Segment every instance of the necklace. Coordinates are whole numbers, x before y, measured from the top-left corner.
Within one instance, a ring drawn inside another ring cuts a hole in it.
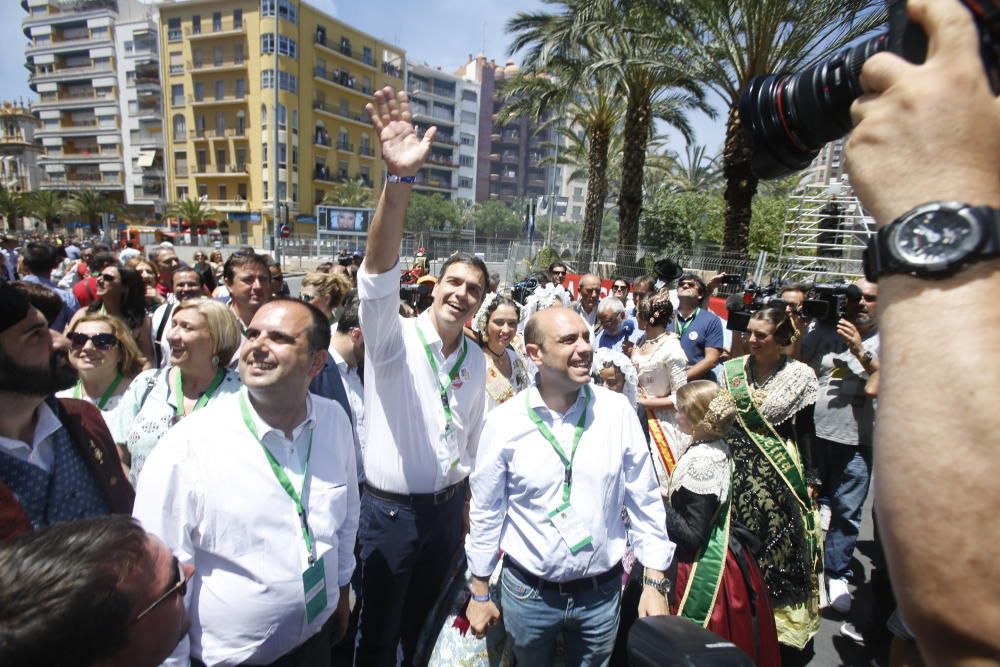
[[[668,335],[670,332],[665,330],[656,336],[648,339],[644,341],[643,346],[650,345],[656,343],[661,339]]]
[[[748,366],[750,380],[753,385],[759,388],[762,388],[768,384],[777,374],[787,362],[787,356],[783,355],[782,356],[778,363],[767,377],[762,382],[758,381],[755,371],[756,362],[752,356],[751,358],[751,362]]]
[[[505,348],[499,353],[494,352],[488,343],[485,346],[485,348],[494,358],[499,359],[503,356],[505,356]]]

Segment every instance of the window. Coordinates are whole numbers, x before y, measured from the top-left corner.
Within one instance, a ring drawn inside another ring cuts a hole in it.
[[[261,71],[261,87],[265,89],[272,88],[274,87],[274,69],[265,69]]]
[[[214,83],[215,91],[215,99],[220,100],[224,99],[225,95],[225,86],[224,81],[218,80]]]
[[[173,132],[175,140],[182,141],[186,139],[186,117],[182,114],[176,114],[173,118]]]
[[[298,147],[293,144],[292,149],[292,162],[293,168],[297,167],[299,163],[299,156]]]
[[[286,129],[287,123],[286,107],[280,103],[278,106],[278,111],[277,115],[278,119],[278,127],[282,130]]]
[[[459,159],[460,166],[465,167],[474,167],[474,160],[472,156],[466,155],[460,155],[460,161]]]
[[[292,202],[297,204],[298,200],[298,187],[297,183],[293,183],[292,186]]]
[[[582,211],[580,206],[573,206],[572,209],[572,219],[577,220],[581,218]]]
[[[583,188],[581,187],[574,187],[573,192],[573,196],[574,200],[578,200],[582,198],[583,194]]]
[[[238,30],[243,28],[243,9],[233,9],[233,28]]]
[[[371,48],[367,46],[363,46],[363,62],[369,65],[374,65],[373,53]]]
[[[281,89],[297,94],[297,77],[289,72],[279,71],[279,84]],[[274,88],[274,70],[270,69],[266,69],[261,71],[261,88]]]
[[[227,161],[226,156],[226,151],[223,147],[219,149],[216,149],[216,160],[217,172],[221,173],[226,171],[226,165]]]
[[[173,84],[171,87],[171,100],[172,106],[180,107],[185,105],[184,92],[184,88],[183,84]]]
[[[472,188],[473,184],[472,179],[465,177],[459,177],[458,184],[459,188]]]
[[[193,34],[201,34],[201,19],[200,15],[193,15],[191,19],[191,30]]]
[[[467,146],[475,146],[475,136],[467,133],[461,133],[460,138],[461,144]]]
[[[213,32],[218,32],[222,31],[222,12],[213,12],[212,19],[212,26]]]
[[[478,101],[478,97],[476,92],[472,90],[463,90],[462,95],[462,101],[476,102]]]
[[[293,58],[297,58],[297,44],[293,38],[283,35],[279,35],[278,48],[280,54]],[[274,37],[273,33],[266,33],[261,35],[261,54],[269,54],[274,52]]]
[[[225,132],[225,113],[220,111],[221,112],[217,112],[216,121],[216,136],[224,136]]]
[[[226,201],[228,198],[227,186],[221,183],[218,187],[218,196],[221,201]]]
[[[169,72],[171,75],[182,74],[184,71],[184,67],[183,52],[171,52],[169,55]]]
[[[262,145],[262,163],[265,167],[267,165],[268,157],[268,146],[266,143]],[[265,185],[266,187],[266,182]],[[266,194],[265,197],[266,199]]]
[[[279,17],[292,23],[297,23],[297,11],[295,6],[291,0],[277,0]],[[275,6],[276,0],[261,0],[261,15],[265,17],[270,16],[274,16]]]
[[[477,121],[476,113],[467,111],[461,111],[461,124],[475,125]]]
[[[243,79],[236,79],[235,82],[235,95],[237,99],[241,99],[245,98],[246,94],[246,81]]]
[[[224,59],[222,46],[216,46],[214,49],[214,57],[213,61],[215,66],[219,66],[223,65]]]
[[[298,123],[298,109],[293,109],[291,113],[291,124],[293,133],[297,133],[299,124]]]
[[[181,18],[168,18],[168,41],[179,41],[182,39]]]
[[[234,45],[234,64],[243,64],[245,57],[243,45],[242,43],[238,43]]]
[[[204,82],[195,82],[195,101],[203,101],[205,93]]]

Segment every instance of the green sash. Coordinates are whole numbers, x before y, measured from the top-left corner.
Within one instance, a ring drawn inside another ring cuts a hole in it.
[[[707,544],[698,558],[692,565],[686,585],[685,591],[678,608],[677,614],[707,628],[713,612],[722,580],[727,556],[730,532],[733,467],[730,460],[730,478],[729,493],[716,514]]]
[[[819,555],[818,514],[809,493],[804,473],[800,463],[791,456],[785,443],[772,425],[760,412],[750,392],[750,383],[746,376],[745,367],[748,357],[741,357],[725,362],[724,368],[727,387],[734,398],[737,408],[737,418],[747,435],[764,455],[783,481],[792,492],[800,507],[800,513],[805,527],[806,539],[810,552],[810,561],[814,566]]]

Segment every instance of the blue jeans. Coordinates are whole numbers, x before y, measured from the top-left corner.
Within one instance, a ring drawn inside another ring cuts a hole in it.
[[[838,444],[817,438],[816,447],[826,449],[827,468],[823,486],[831,511],[831,519],[824,545],[824,568],[828,578],[847,578],[851,576],[850,564],[860,531],[863,506],[868,494],[871,478],[872,448]]]
[[[509,568],[505,567],[501,575],[500,599],[504,626],[518,667],[546,667],[553,664],[557,637],[561,632],[564,642],[565,664],[569,666],[602,666],[608,664],[616,638],[621,600],[621,581],[618,576],[594,590],[565,595],[550,589],[541,591],[525,582]]]

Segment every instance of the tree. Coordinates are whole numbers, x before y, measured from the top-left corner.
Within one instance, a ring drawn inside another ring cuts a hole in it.
[[[494,200],[484,202],[476,206],[472,214],[472,219],[475,225],[476,232],[490,238],[504,238],[515,239],[519,236],[522,226],[522,222],[518,215],[505,204]]]
[[[677,254],[689,252],[698,242],[719,243],[722,239],[722,220],[725,202],[719,190],[696,190],[677,192],[664,183],[650,198],[643,210],[642,219],[642,241],[647,250],[657,254],[664,252]]]
[[[28,209],[25,196],[21,193],[9,190],[0,186],[0,214],[5,220],[9,231],[15,230],[18,224],[28,213]]]
[[[191,230],[194,231],[201,229],[207,220],[215,220],[220,216],[219,212],[207,206],[199,200],[193,200],[185,197],[185,199],[172,203],[167,208],[167,215],[188,222]]]
[[[93,189],[85,189],[72,192],[66,204],[66,211],[71,214],[82,217],[89,223],[91,235],[96,235],[100,233],[100,220],[102,215],[106,213],[117,213],[121,208],[119,203],[107,197],[103,192]]]
[[[773,72],[793,72],[825,59],[849,43],[885,22],[882,0],[846,0],[839,2],[824,0],[660,0],[659,4],[669,19],[650,25],[663,36],[664,43],[673,44],[682,34],[685,46],[708,86],[723,98],[729,109],[723,158],[726,208],[724,248],[729,251],[745,253],[752,216],[751,209],[758,182],[751,169],[752,145],[745,119],[739,118],[738,103],[742,91],[754,77]],[[617,0],[629,5],[632,0]]]
[[[446,199],[440,194],[426,195],[415,193],[411,197],[406,213],[405,225],[408,231],[447,231],[456,230],[461,227],[461,218],[458,208],[454,202]]]
[[[29,214],[43,221],[48,231],[53,231],[55,226],[59,224],[65,212],[66,201],[58,191],[48,190],[39,190],[28,193],[27,202]]]
[[[667,173],[665,179],[667,185],[676,192],[686,192],[710,190],[716,190],[723,183],[720,165],[715,158],[707,157],[706,146],[686,144],[683,158],[674,152],[665,156],[666,168]]]
[[[366,186],[359,180],[349,180],[336,184],[324,197],[322,203],[326,205],[354,208],[374,208],[375,202],[372,189]]]

